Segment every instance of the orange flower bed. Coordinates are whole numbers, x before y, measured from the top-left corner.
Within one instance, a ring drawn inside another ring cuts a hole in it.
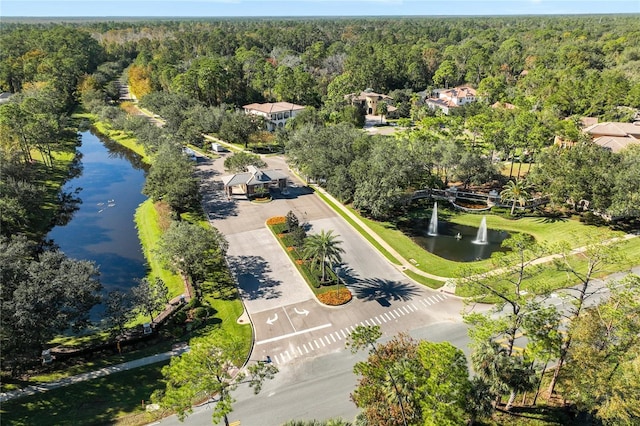
[[[289,252],[291,252],[295,249],[294,248],[293,246],[289,246],[285,249]]]
[[[282,224],[286,223],[286,217],[282,216],[275,216],[270,218],[269,218],[266,223],[271,226],[273,225]]]
[[[317,295],[318,300],[322,303],[326,305],[334,306],[338,306],[344,304],[348,302],[352,299],[352,295],[350,291],[346,288],[341,288],[337,290],[331,290],[321,294]]]
[[[295,263],[298,265],[302,265],[304,262],[305,261],[301,259],[297,259],[296,261],[295,259]]]
[[[283,233],[279,233],[278,235],[277,233],[277,237],[280,239],[281,239],[285,236],[284,235]]]

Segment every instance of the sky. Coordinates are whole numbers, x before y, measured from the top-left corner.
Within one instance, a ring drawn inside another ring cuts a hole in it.
[[[543,15],[640,13],[640,0],[447,0],[238,0],[131,0],[127,1],[115,0],[0,0],[0,19],[7,17],[204,17],[327,16],[331,17],[346,16],[416,16]]]

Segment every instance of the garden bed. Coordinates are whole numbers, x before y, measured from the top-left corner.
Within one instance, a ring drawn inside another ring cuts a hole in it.
[[[285,216],[276,216],[267,220],[266,224],[274,235],[285,252],[290,258],[317,298],[321,303],[331,306],[336,306],[344,304],[348,302],[352,299],[352,294],[346,286],[342,284],[334,271],[330,268],[327,269],[329,278],[326,282],[321,282],[321,278],[320,271],[316,268],[311,267],[310,263],[305,257],[300,243],[295,241],[294,233],[288,232],[288,228]]]

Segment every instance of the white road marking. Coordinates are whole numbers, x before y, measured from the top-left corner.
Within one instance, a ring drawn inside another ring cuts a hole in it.
[[[305,349],[305,353],[309,354],[307,353],[309,353],[308,347],[307,349],[306,344],[303,344],[303,348]]]
[[[335,342],[337,341],[333,335],[334,334],[330,334],[330,336],[334,343]]]
[[[327,336],[325,336],[325,340],[327,341],[327,344],[331,344],[332,342],[329,341],[329,337]]]
[[[314,343],[315,343],[317,349],[321,348],[320,347],[317,341],[314,339]]]
[[[346,334],[344,330],[340,330],[343,335],[344,339],[345,338],[349,335],[348,334],[347,332]]]
[[[310,332],[315,331],[329,327],[333,326],[330,322],[326,324],[310,328],[279,336],[263,340],[255,343],[255,345],[259,345],[276,341],[280,340],[294,336]]]

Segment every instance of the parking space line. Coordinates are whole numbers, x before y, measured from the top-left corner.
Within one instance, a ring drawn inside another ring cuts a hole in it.
[[[320,343],[322,343],[323,347],[327,347],[326,346],[323,340],[321,339],[323,338],[318,339],[320,340]]]
[[[305,349],[305,353],[307,353],[308,355],[309,351],[306,346],[306,344],[303,344],[303,348]]]
[[[378,325],[382,325],[382,321],[377,317],[379,316],[374,317],[374,319],[380,324]]]
[[[426,307],[430,306],[423,301],[424,300],[420,300],[420,304],[421,303]]]
[[[315,338],[313,342],[315,343],[317,349],[321,348],[320,347],[317,341],[316,342]]]
[[[409,314],[409,313],[413,312],[413,309],[408,305],[406,305],[406,306],[402,308]]]
[[[365,322],[367,326],[371,326],[371,324],[369,324],[368,320],[365,320]]]
[[[341,329],[340,331],[343,335],[344,338],[346,338],[348,334],[344,332],[345,331]]]
[[[297,346],[297,348],[301,356],[303,355],[303,353],[300,347],[301,346]]]
[[[411,303],[411,307],[412,305],[413,307],[417,312],[418,308],[414,305],[416,304]]]

